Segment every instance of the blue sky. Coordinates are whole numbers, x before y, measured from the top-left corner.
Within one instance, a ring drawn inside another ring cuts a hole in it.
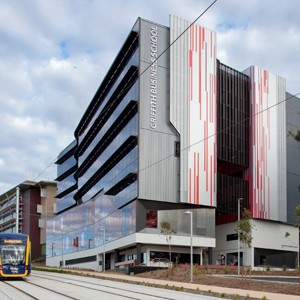
[[[136,20],[139,16],[168,26],[170,13],[192,21],[208,7],[212,1],[186,0],[108,0],[0,0],[0,101],[1,107],[0,130],[0,194],[22,182],[26,179],[35,179],[43,172],[39,179],[55,179],[57,170],[53,164],[59,152],[72,141],[75,128],[88,105],[107,70]],[[252,65],[257,65],[286,78],[288,91],[295,94],[300,92],[299,77],[300,55],[300,2],[295,0],[244,0],[220,0],[198,21],[199,25],[215,30],[217,34],[217,56],[224,63],[241,71]]]

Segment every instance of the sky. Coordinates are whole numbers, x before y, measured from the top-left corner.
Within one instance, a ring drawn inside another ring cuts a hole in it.
[[[74,138],[74,131],[103,78],[138,17],[147,19],[169,27],[170,13],[193,22],[214,0],[39,0],[0,0],[0,160],[0,195],[26,180],[54,180],[56,176],[56,167],[54,163],[58,155]],[[196,23],[213,30],[217,33],[217,57],[225,64],[242,72],[251,65],[256,65],[285,78],[287,91],[294,95],[300,92],[299,76],[300,56],[300,0],[218,0]]]

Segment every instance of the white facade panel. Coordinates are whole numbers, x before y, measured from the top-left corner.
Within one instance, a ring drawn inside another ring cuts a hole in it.
[[[216,205],[216,127],[217,122],[216,115],[216,36],[215,32],[209,30],[176,17],[171,16],[170,21],[170,43],[174,43],[170,49],[170,120],[180,135],[181,150],[180,169],[180,201],[190,203],[212,206]]]
[[[240,242],[240,252],[243,253],[243,264],[245,265],[254,267],[254,248],[270,249],[282,251],[299,252],[299,231],[295,226],[279,223],[262,220],[251,219],[251,223],[253,227],[252,234],[252,244],[250,248],[246,245]],[[216,247],[213,251],[214,262],[217,261],[221,254],[225,255],[229,253],[237,253],[238,249],[237,248],[238,241],[236,240],[227,241],[227,235],[231,235],[236,234],[237,223],[230,223],[222,225],[218,225],[216,229]],[[290,233],[288,237],[286,237],[286,232]]]
[[[285,104],[285,80],[261,68],[255,66],[246,70],[245,73],[250,76],[250,132],[249,171],[248,178],[250,186],[250,200],[254,218],[261,218],[281,221],[285,222],[287,217],[286,190],[286,135]]]

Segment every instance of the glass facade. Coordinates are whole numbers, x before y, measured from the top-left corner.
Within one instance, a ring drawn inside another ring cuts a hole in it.
[[[202,208],[200,209],[192,209],[193,215],[193,235],[196,236],[211,237],[215,237],[215,209],[208,209]],[[185,213],[188,210],[184,209],[175,209],[177,210],[158,211],[158,224],[164,220],[170,222],[171,228],[179,235],[190,235],[190,215]]]
[[[56,162],[57,166],[57,194],[56,209],[57,213],[59,213],[66,209],[71,207],[75,205],[76,203],[73,197],[74,197],[75,191],[77,186],[77,182],[74,177],[74,173],[77,168],[77,160],[74,154],[77,144],[76,140],[75,140],[69,145],[60,153]]]
[[[89,179],[99,170],[101,166],[103,166],[106,161],[112,157],[113,157],[121,145],[125,144],[129,136],[136,136],[137,134],[137,114],[123,129],[114,139],[101,154],[93,163],[88,169],[83,176],[78,179],[78,185],[79,189],[84,186]],[[132,161],[129,159],[127,159],[127,161]],[[98,149],[94,150],[98,152]],[[104,177],[103,180],[105,181]],[[123,166],[125,166],[124,163]],[[135,159],[137,158],[136,156]],[[116,165],[115,168],[117,167]]]
[[[57,198],[56,203],[56,208],[57,212],[60,212],[65,210],[66,209],[75,205],[74,195],[75,195],[76,190],[73,190],[73,191],[69,193],[63,197],[61,198]]]
[[[69,209],[47,222],[47,257],[53,257],[96,247],[136,232],[136,201],[132,201],[137,198],[138,144],[137,138],[138,132],[138,74],[139,52],[136,33],[131,33],[128,38],[96,94],[80,124],[80,129],[74,133],[77,137],[77,143],[74,155],[64,159],[60,159],[60,164],[58,168],[58,193],[64,196],[58,200],[58,209],[61,211],[73,203],[82,204]],[[74,161],[78,164],[74,173],[69,172]],[[77,188],[72,190],[72,186]]]
[[[126,95],[122,100],[118,107],[113,112],[107,119],[107,121],[103,124],[102,125],[101,129],[99,130],[100,125],[97,126],[99,131],[88,147],[85,151],[79,158],[79,165],[82,165],[89,155],[91,155],[92,151],[97,145],[98,144],[102,143],[104,136],[107,140],[107,136],[106,134],[108,130],[112,127],[115,129],[114,125],[116,121],[120,115],[122,113],[132,100],[137,99],[138,99],[138,83],[135,83],[129,90]]]
[[[72,174],[70,175],[61,181],[57,183],[57,194],[60,194],[64,192],[75,185],[76,185],[76,181],[74,177],[74,174]]]
[[[70,156],[64,163],[58,165],[57,168],[57,177],[59,177],[61,176],[73,167],[77,165],[77,162],[74,156]]]
[[[98,196],[87,202],[71,209],[66,213],[59,215],[48,221],[47,226],[47,249],[46,253],[47,257],[58,256],[70,253],[84,250],[102,245],[105,237],[105,243],[110,242],[135,232],[136,208],[136,203],[135,201],[126,206],[121,209],[116,208],[109,195],[99,194]]]

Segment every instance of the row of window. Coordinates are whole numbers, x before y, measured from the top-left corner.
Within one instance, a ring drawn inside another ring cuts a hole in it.
[[[90,104],[78,127],[75,131],[75,136],[79,137],[84,136],[88,133],[90,128],[95,121],[102,109],[101,107],[106,98],[107,100],[111,92],[114,91],[115,83],[118,85],[117,81],[124,76],[124,70],[126,70],[126,65],[137,65],[138,59],[138,34],[132,31],[124,44],[122,48],[101,84],[93,100]]]

